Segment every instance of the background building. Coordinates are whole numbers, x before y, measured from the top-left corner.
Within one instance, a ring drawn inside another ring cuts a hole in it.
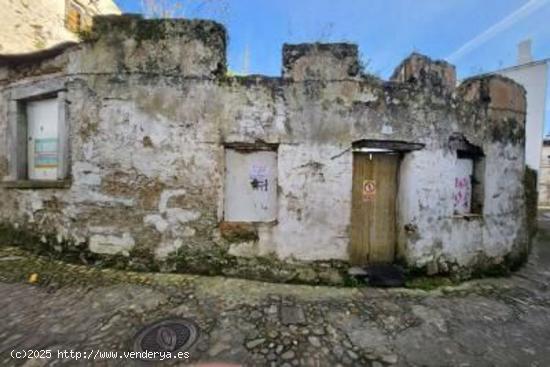
[[[120,14],[120,10],[113,0],[0,0],[1,9],[0,16],[0,54],[9,54],[26,53],[48,48],[62,42],[78,40],[78,32],[90,27],[93,15],[104,14]]]
[[[531,45],[531,40],[529,39],[522,42],[518,45],[517,65],[499,70],[489,74],[499,74],[509,78],[521,84],[526,89],[527,111],[525,136],[525,161],[526,165],[538,173],[538,186],[539,206],[550,206],[550,162],[549,158],[550,154],[550,140],[548,136],[545,140],[543,145],[544,128],[546,119],[546,111],[548,68],[548,64],[550,58],[534,61],[532,56]]]
[[[497,71],[496,73],[510,78],[523,85],[527,92],[527,108],[526,131],[526,163],[529,167],[538,171],[541,164],[540,158],[541,156],[545,117],[548,64],[549,59],[545,59],[537,61],[533,61],[531,50],[531,40],[522,41],[518,46],[518,65]]]

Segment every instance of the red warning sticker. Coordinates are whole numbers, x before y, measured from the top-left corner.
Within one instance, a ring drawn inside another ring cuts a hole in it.
[[[373,201],[376,195],[376,184],[375,180],[364,180],[363,182],[362,189],[363,202],[368,202]]]

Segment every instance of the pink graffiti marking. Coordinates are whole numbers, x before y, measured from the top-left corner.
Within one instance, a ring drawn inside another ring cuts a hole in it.
[[[464,177],[455,177],[454,204],[454,210],[462,213],[470,211],[471,195],[471,181],[469,176]]]

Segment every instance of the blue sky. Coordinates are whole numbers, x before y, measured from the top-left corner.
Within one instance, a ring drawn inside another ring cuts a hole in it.
[[[280,75],[281,65],[281,49],[283,43],[347,41],[357,43],[368,71],[387,79],[399,62],[413,51],[420,52],[436,59],[446,59],[456,65],[459,78],[514,65],[516,61],[516,44],[524,39],[531,38],[533,42],[533,54],[535,59],[550,58],[550,0],[276,0],[206,0],[204,7],[205,0],[182,0],[183,10],[179,15],[192,18],[211,18],[221,22],[228,28],[229,40],[228,60],[230,69],[238,73]],[[123,12],[141,12],[141,0],[115,0]],[[550,109],[547,113],[547,129],[550,129]]]

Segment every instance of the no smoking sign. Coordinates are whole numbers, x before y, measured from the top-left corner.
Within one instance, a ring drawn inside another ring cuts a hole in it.
[[[362,193],[363,201],[365,202],[369,202],[373,201],[376,195],[376,181],[374,180],[364,180],[363,182],[362,189]]]

